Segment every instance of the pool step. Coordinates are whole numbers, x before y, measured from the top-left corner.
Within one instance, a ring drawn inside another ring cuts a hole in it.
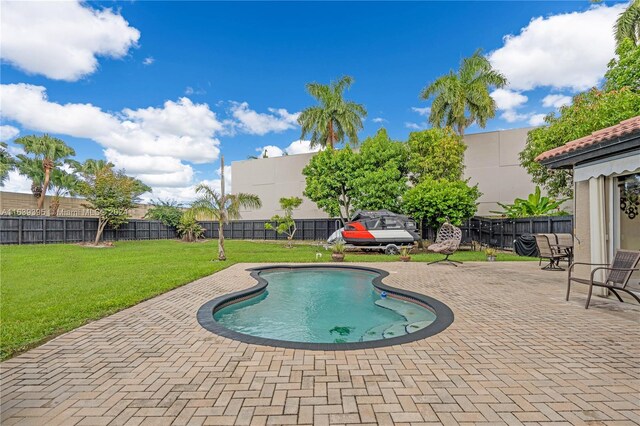
[[[381,325],[374,327],[373,327],[366,331],[364,335],[362,336],[360,340],[365,342],[368,341],[378,340],[383,339],[383,334],[385,330],[389,327],[388,324],[383,324],[385,325]]]
[[[425,321],[418,321],[407,325],[406,328],[407,333],[412,333],[421,329],[431,324],[435,320],[427,320]]]
[[[407,334],[406,327],[408,324],[405,322],[399,322],[393,324],[384,330],[383,337],[386,339],[401,336]]]
[[[419,321],[424,320],[424,314],[421,308],[410,303],[404,303],[395,299],[391,298],[381,298],[374,303],[379,306],[393,311],[406,318],[407,322],[411,323]]]

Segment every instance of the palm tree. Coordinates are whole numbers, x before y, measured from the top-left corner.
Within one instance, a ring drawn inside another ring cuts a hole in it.
[[[506,77],[492,68],[488,60],[478,50],[471,56],[462,60],[460,68],[457,72],[451,71],[447,74],[440,77],[423,89],[420,96],[426,100],[434,96],[428,122],[437,127],[451,126],[460,136],[464,135],[465,129],[475,122],[483,129],[486,125],[487,120],[495,116],[496,106],[489,93],[491,87],[502,88],[507,84]]]
[[[305,86],[310,95],[317,99],[319,105],[306,108],[298,118],[298,122],[301,127],[301,140],[310,133],[311,147],[319,146],[332,148],[338,142],[343,142],[347,137],[352,145],[358,144],[357,132],[363,128],[362,119],[368,115],[364,105],[349,101],[345,101],[343,97],[344,90],[349,88],[354,81],[351,76],[344,76],[338,80],[327,85],[316,83],[310,83]]]
[[[78,178],[75,174],[66,172],[59,169],[53,169],[51,176],[51,186],[54,192],[54,194],[49,206],[50,216],[57,216],[60,205],[60,198],[69,195],[73,196],[78,188],[79,182]]]
[[[8,145],[4,142],[0,142],[0,186],[3,186],[5,181],[8,177],[9,172],[15,168],[15,160],[12,156],[7,149]]]
[[[640,44],[640,0],[632,0],[628,8],[620,14],[615,24],[614,29],[616,44],[619,46],[625,38],[631,39],[636,46]]]
[[[42,186],[44,179],[44,172],[41,161],[23,154],[19,154],[15,157],[17,158],[16,166],[20,174],[24,175],[32,181],[31,190],[35,198],[39,199],[42,194]]]
[[[73,166],[77,172],[82,174],[91,176],[96,175],[96,173],[106,167],[112,169],[115,167],[113,163],[100,159],[98,160],[92,159],[88,159],[81,163],[73,161]]]
[[[38,200],[37,208],[42,209],[50,182],[52,171],[56,168],[60,167],[64,161],[68,160],[68,157],[75,155],[75,151],[61,140],[46,134],[42,136],[31,135],[16,139],[13,143],[23,145],[26,153],[34,155],[33,160],[40,161],[44,175]]]
[[[240,210],[244,208],[247,209],[256,209],[261,207],[261,200],[257,195],[244,193],[234,194],[225,194],[224,169],[224,159],[221,155],[221,189],[220,193],[211,187],[201,183],[196,187],[196,191],[200,196],[192,205],[189,212],[200,218],[205,218],[218,221],[219,225],[219,229],[218,260],[224,261],[226,258],[224,247],[224,239],[223,226],[230,220],[241,218]]]

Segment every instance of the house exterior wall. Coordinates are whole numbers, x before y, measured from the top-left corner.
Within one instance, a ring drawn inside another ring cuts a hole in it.
[[[582,181],[575,184],[574,195],[574,260],[578,262],[591,263],[591,246],[590,223],[590,208],[589,185],[589,181]],[[576,266],[576,272],[581,276],[587,276],[590,272],[589,266]]]
[[[524,148],[528,131],[532,128],[517,129],[465,135],[464,141],[468,148],[465,154],[465,176],[473,184],[477,183],[483,195],[479,200],[478,215],[490,215],[492,210],[500,210],[498,203],[511,203],[517,197],[525,197],[534,191],[535,187],[527,173],[519,164],[518,154]],[[282,197],[300,196],[304,200],[301,208],[296,210],[295,218],[324,218],[328,216],[312,202],[301,195],[306,185],[302,170],[314,153],[271,158],[237,161],[232,163],[233,192],[242,192],[255,194],[261,197],[263,206],[260,210],[242,212],[243,219],[265,219],[281,212],[278,201]]]

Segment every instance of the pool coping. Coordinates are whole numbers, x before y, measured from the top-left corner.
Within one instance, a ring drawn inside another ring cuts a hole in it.
[[[217,335],[245,343],[275,347],[320,351],[341,351],[380,348],[418,341],[437,334],[443,331],[454,322],[454,313],[446,304],[426,295],[393,287],[383,283],[383,279],[389,276],[389,272],[384,270],[370,267],[327,264],[310,264],[308,265],[274,265],[249,268],[250,274],[258,283],[252,287],[217,297],[205,303],[198,309],[197,316],[198,323],[207,330]],[[391,295],[399,296],[427,307],[434,311],[436,315],[436,320],[426,327],[414,332],[401,336],[364,342],[330,343],[317,343],[288,341],[254,336],[234,331],[223,326],[214,319],[214,313],[224,307],[258,295],[266,289],[268,281],[259,274],[264,270],[318,269],[347,269],[373,272],[379,274],[371,281],[374,287]]]

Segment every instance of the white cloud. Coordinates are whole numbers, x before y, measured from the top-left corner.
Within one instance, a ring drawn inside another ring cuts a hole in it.
[[[256,148],[256,150],[259,154],[256,156],[259,158],[263,158],[266,154],[266,157],[270,158],[273,157],[279,157],[283,155],[284,155],[284,150],[276,146],[272,145],[267,145],[267,146]]]
[[[116,150],[122,154],[133,155],[142,155],[169,156],[196,163],[203,163],[217,159],[219,141],[213,136],[223,130],[223,125],[206,104],[195,104],[187,98],[181,98],[176,102],[167,100],[162,108],[151,107],[137,110],[125,109],[119,114],[108,113],[91,104],[68,103],[64,105],[48,101],[45,87],[22,84],[0,85],[0,112],[4,118],[18,122],[22,127],[37,131],[68,135],[75,137],[92,139],[104,147]]]
[[[528,123],[532,126],[539,126],[544,124],[544,119],[546,115],[547,114],[533,114],[529,119]]]
[[[319,152],[322,148],[319,146],[311,147],[311,142],[307,140],[298,140],[291,143],[285,150],[289,155],[304,154],[304,153]]]
[[[584,12],[575,12],[535,18],[517,35],[507,35],[504,39],[504,46],[492,52],[487,56],[494,67],[506,75],[511,88],[517,90],[528,90],[541,86],[547,86],[555,88],[568,88],[578,91],[597,85],[604,74],[607,64],[614,55],[615,45],[612,28],[617,17],[626,8],[626,4],[620,3],[609,7],[602,5],[593,6]]]
[[[127,173],[136,177],[152,187],[157,186],[171,187],[172,186],[183,186],[192,182],[194,174],[193,170],[191,166],[183,163],[177,158],[165,156],[143,155],[125,155],[113,149],[106,149],[104,152],[106,159],[114,164],[117,169],[124,169]]]
[[[96,71],[98,64],[97,56],[116,58],[121,58],[126,55],[130,48],[135,47],[140,36],[140,32],[134,28],[119,14],[108,8],[94,9],[79,1],[43,2],[21,1],[2,1],[0,48],[4,60],[29,73],[40,74],[52,79],[74,81]]]
[[[231,112],[233,117],[238,121],[235,125],[242,131],[250,134],[261,135],[271,132],[281,132],[292,129],[297,128],[297,119],[300,113],[290,113],[285,109],[268,108],[270,114],[264,113],[259,113],[250,109],[247,102],[231,102]]]
[[[15,137],[20,133],[19,129],[9,125],[4,125],[0,126],[0,141],[6,141]]]
[[[430,112],[431,108],[429,107],[411,107],[412,111],[417,113],[422,116],[428,116]]]
[[[420,124],[413,122],[405,122],[405,127],[409,129],[416,130],[423,130],[428,128],[428,124],[426,123],[420,123]]]
[[[496,106],[499,110],[512,110],[521,106],[527,102],[528,97],[518,92],[506,89],[496,89],[489,95],[495,100]]]
[[[377,117],[372,119],[372,121],[375,123],[381,123],[389,121],[381,117]]]
[[[206,94],[206,91],[203,89],[194,89],[193,87],[189,86],[188,85],[185,89],[185,95],[202,95]]]
[[[559,108],[563,106],[571,104],[572,98],[569,96],[558,94],[549,94],[542,99],[542,105],[545,107],[550,107]]]
[[[143,60],[143,64],[146,65],[150,65],[154,63],[155,61],[156,60],[152,57],[147,57]]]
[[[500,117],[506,121],[510,123],[527,120],[531,115],[529,114],[524,114],[518,113],[514,110],[507,110],[502,113]]]
[[[25,193],[31,193],[31,186],[32,182],[25,176],[20,174],[15,170],[9,172],[7,180],[2,187],[2,191],[10,192]]]
[[[288,146],[284,149],[277,146],[272,145],[268,145],[263,147],[256,148],[256,150],[259,154],[256,156],[261,159],[266,152],[268,158],[279,157],[285,155],[292,155],[310,153],[315,152],[319,152],[322,148],[319,146],[311,147],[311,142],[307,140],[298,140],[293,142]]]

